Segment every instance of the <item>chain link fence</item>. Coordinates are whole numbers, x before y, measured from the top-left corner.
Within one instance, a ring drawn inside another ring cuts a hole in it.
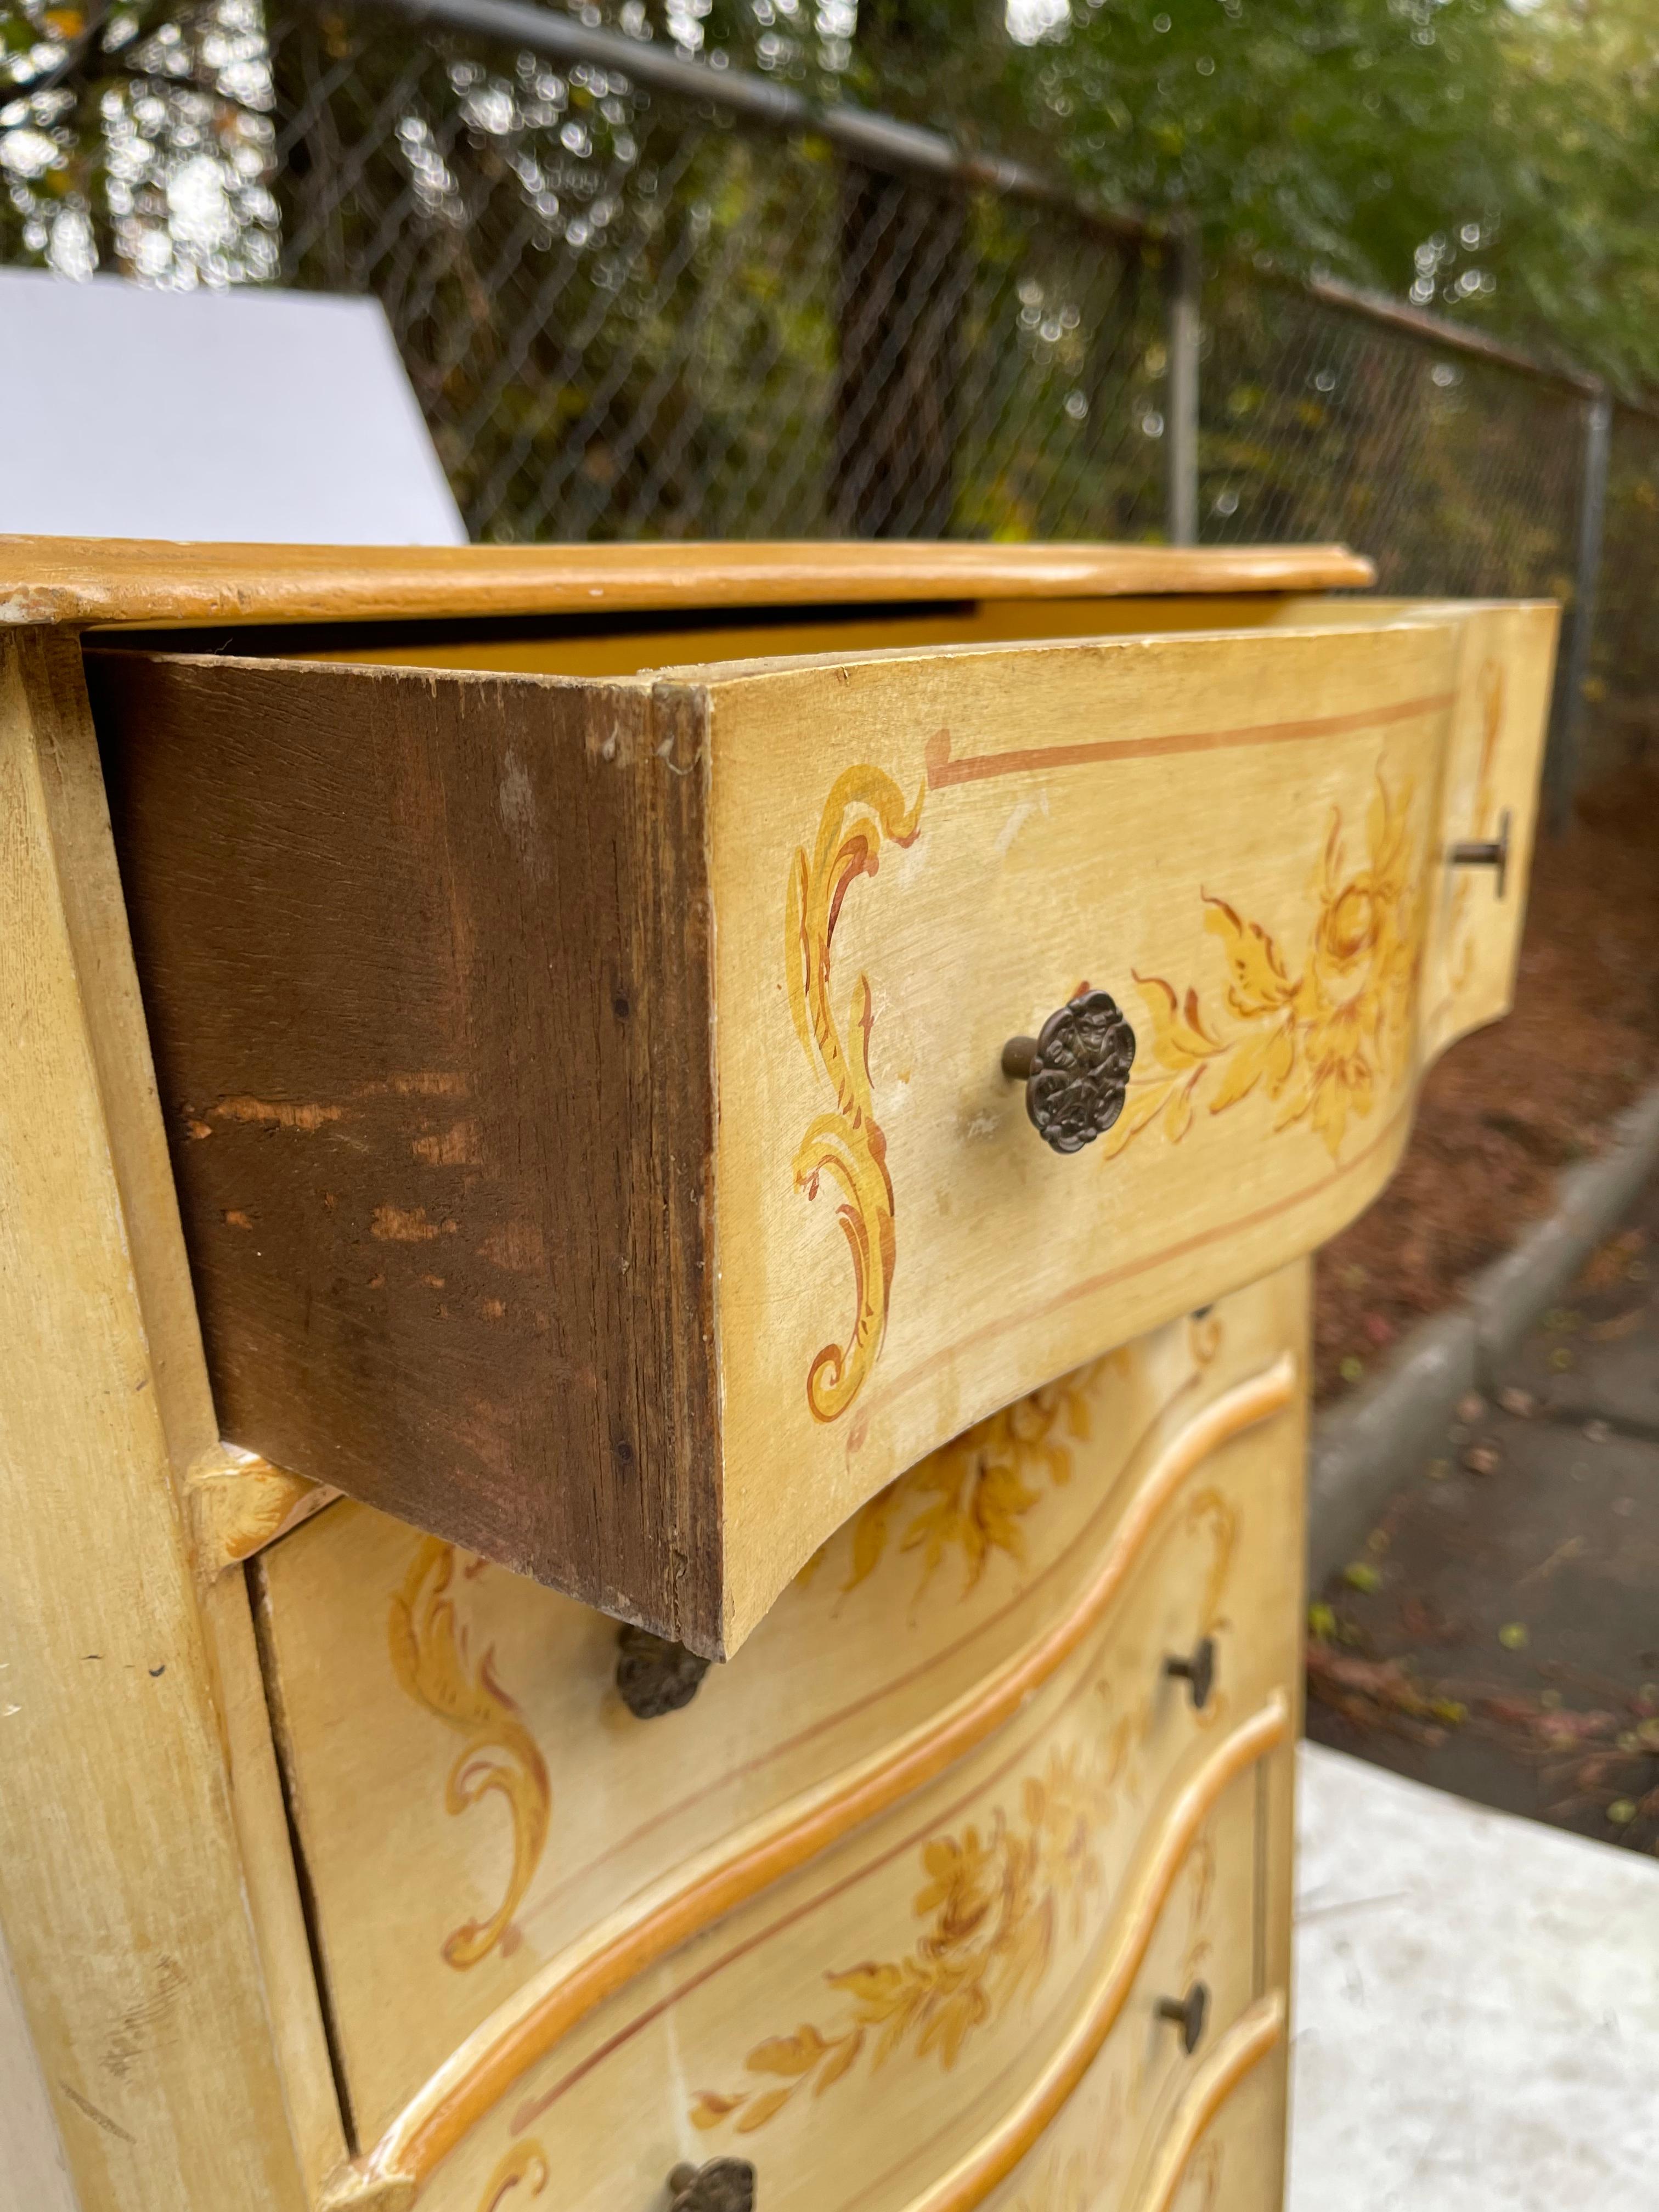
[[[661,97],[595,64],[559,70],[541,56],[437,30],[415,39],[367,9],[348,17],[272,14],[283,277],[329,290],[374,291],[385,306],[473,535],[500,539],[868,535],[1146,536],[1162,511],[1157,449],[1140,425],[1157,407],[1158,293],[1139,248],[1077,218],[846,162],[820,140],[738,127],[714,106]]]
[[[1588,428],[1585,380],[1529,368],[1443,325],[1237,270],[1212,272],[1201,295],[1198,419],[1177,438],[1168,253],[1158,239],[1014,178],[939,160],[940,140],[865,118],[866,158],[848,128],[750,78],[672,61],[627,0],[615,19],[447,0],[416,16],[407,0],[222,0],[80,10],[24,0],[0,8],[14,99],[0,110],[0,257],[181,287],[267,281],[380,298],[473,536],[500,540],[854,535],[1149,539],[1185,511],[1170,486],[1171,454],[1192,454],[1201,542],[1345,538],[1374,557],[1387,591],[1560,597],[1581,614],[1558,716],[1558,762],[1598,773],[1650,746],[1659,665],[1649,612],[1659,578],[1659,421],[1615,410],[1604,486]],[[1605,489],[1606,556],[1595,541]]]

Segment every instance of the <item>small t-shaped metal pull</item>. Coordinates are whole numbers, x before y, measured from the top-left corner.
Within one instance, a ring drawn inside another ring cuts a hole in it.
[[[1198,1644],[1189,1656],[1169,1656],[1164,1660],[1164,1671],[1166,1675],[1184,1680],[1188,1683],[1194,1710],[1202,1711],[1208,1702],[1214,1683],[1216,1649],[1213,1638],[1206,1635]]]
[[[1202,2037],[1206,2019],[1209,1998],[1207,1989],[1201,1981],[1195,1981],[1183,1999],[1165,1997],[1159,2000],[1157,2008],[1158,2016],[1176,2025],[1180,2030],[1184,2051],[1190,2056]]]
[[[1454,866],[1490,866],[1496,871],[1496,895],[1500,900],[1504,896],[1509,860],[1511,814],[1507,808],[1500,815],[1498,836],[1492,841],[1467,841],[1452,843],[1448,851],[1448,863]]]

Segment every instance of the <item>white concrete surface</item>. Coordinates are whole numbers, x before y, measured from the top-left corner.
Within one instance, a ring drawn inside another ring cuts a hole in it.
[[[57,2125],[23,2013],[4,1937],[0,1935],[0,2212],[76,2212],[76,2199]]]
[[[11,428],[0,486],[0,532],[322,544],[465,544],[465,532],[379,302],[247,287],[184,294],[149,289],[110,276],[77,283],[43,270],[0,270],[0,415]]]
[[[1652,2212],[1659,2203],[1659,1862],[1483,1809],[1316,1746],[1303,1746],[1289,2212]]]

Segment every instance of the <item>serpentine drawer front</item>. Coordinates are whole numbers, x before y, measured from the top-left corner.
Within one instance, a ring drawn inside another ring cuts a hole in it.
[[[514,2160],[542,2160],[570,2206],[659,2205],[672,2170],[731,2157],[763,2166],[766,2208],[975,2204],[1034,2152],[1046,2127],[1107,2103],[1117,2117],[1107,2203],[1128,2205],[1136,2163],[1166,2154],[1180,2098],[1248,2008],[1278,1986],[1297,1655],[1304,1271],[1298,1267],[1012,1408],[919,1468],[828,1547],[741,1655],[675,1714],[641,1722],[621,1706],[611,1624],[356,1506],[338,1506],[273,1547],[261,1571],[268,1677],[343,2081],[362,2146],[350,2190],[404,2184],[438,2208],[486,2205]]]
[[[1312,1246],[1367,1202],[1399,1154],[1425,1056],[1505,1003],[1518,921],[1553,610],[1337,612],[1295,627],[738,662],[608,681],[143,653],[97,655],[93,683],[165,1109],[222,1420],[232,1441],[707,1653],[735,1650],[818,1544],[903,1468],[1024,1390],[1214,1293],[1216,1260],[1240,1283]],[[1507,813],[1512,877],[1447,862]]]
[[[243,549],[9,542],[0,546],[0,988],[13,1012],[0,1067],[0,1339],[7,1786],[0,1794],[0,1938],[51,2112],[27,2121],[23,2158],[97,2212],[1281,2212],[1311,1251],[1385,1180],[1431,1056],[1509,1002],[1549,678],[1553,609],[1292,598],[1370,580],[1346,550],[924,546]]]

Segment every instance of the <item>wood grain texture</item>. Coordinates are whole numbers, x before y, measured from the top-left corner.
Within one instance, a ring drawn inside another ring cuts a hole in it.
[[[374,673],[289,669],[106,656],[91,663],[99,713],[126,735],[108,752],[112,799],[219,1414],[226,1436],[289,1470],[340,1487],[605,1607],[707,1645],[722,1577],[708,1186],[714,1111],[709,1049],[708,908],[701,829],[706,760],[694,696],[474,678],[441,683]]]
[[[1284,1527],[1295,1452],[1294,1370],[1282,1359],[1194,1410],[1185,1391],[1123,1460],[1109,1423],[1135,1394],[1109,1389],[1095,1401],[1099,1423],[1022,1533],[1020,1562],[1007,1555],[969,1590],[949,1560],[918,1598],[906,1499],[894,1500],[893,1547],[862,1584],[845,1587],[860,1533],[837,1545],[684,1714],[642,1725],[622,1712],[609,1684],[616,1648],[604,1625],[544,1590],[449,1563],[441,1613],[429,1619],[430,1689],[410,1697],[364,1592],[395,1584],[415,1547],[356,1508],[276,1548],[265,1563],[270,1650],[278,1675],[286,1754],[331,2000],[357,2109],[384,2171],[422,2171],[594,2005],[702,1927],[932,1780],[1006,1723],[1115,1610],[1139,1602],[1134,1577],[1153,1567],[1182,1650],[1206,1632],[1210,1584],[1228,1578],[1223,1670],[1238,1674],[1228,1694],[1290,1667],[1278,1617],[1293,1615],[1294,1544]],[[528,1786],[538,1777],[539,1858],[513,1902],[511,1926],[481,1955],[461,1937],[495,1913],[520,1855],[513,1790]],[[1227,1496],[1263,1484],[1242,1526],[1232,1509],[1182,1520],[1183,1500],[1215,1452]],[[1285,1304],[1265,1286],[1218,1327],[1248,1340],[1250,1304],[1283,1333]],[[987,1470],[997,1485],[1041,1480],[1035,1456]],[[375,1838],[401,1837],[406,1873],[389,1884]],[[501,1773],[501,1790],[466,1802],[455,1780]]]
[[[1373,565],[1340,545],[1187,549],[1102,544],[1022,546],[928,542],[803,542],[443,548],[261,546],[0,536],[0,623],[82,627],[432,618],[533,613],[967,598],[1360,588],[1375,580]]]
[[[818,1542],[902,1468],[1037,1382],[1312,1248],[1370,1200],[1398,1158],[1426,1058],[1493,1005],[1511,960],[1519,910],[1444,895],[1446,762],[1465,742],[1468,624],[1449,611],[1250,630],[771,659],[599,684],[542,678],[104,653],[92,656],[121,848],[216,1395],[234,1443],[709,1653],[735,1650]],[[1003,1039],[1033,1029],[1086,977],[1117,994],[1142,1044],[1121,1127],[1076,1161],[1046,1155],[999,1068]],[[1523,663],[1522,738],[1547,658],[1547,623],[1524,609],[1486,658]],[[1525,742],[1504,773],[1527,812]]]
[[[0,1793],[0,1919],[80,2201],[88,2212],[156,2212],[233,2201],[299,2212],[306,2199],[260,1944],[250,1911],[219,1707],[220,1656],[199,1615],[174,1485],[211,1431],[117,884],[76,654],[65,641],[27,638],[9,643],[0,672],[0,931],[4,1019],[0,1298],[9,1383],[0,1400],[0,1610],[9,1625],[3,1717],[6,1787]]]

